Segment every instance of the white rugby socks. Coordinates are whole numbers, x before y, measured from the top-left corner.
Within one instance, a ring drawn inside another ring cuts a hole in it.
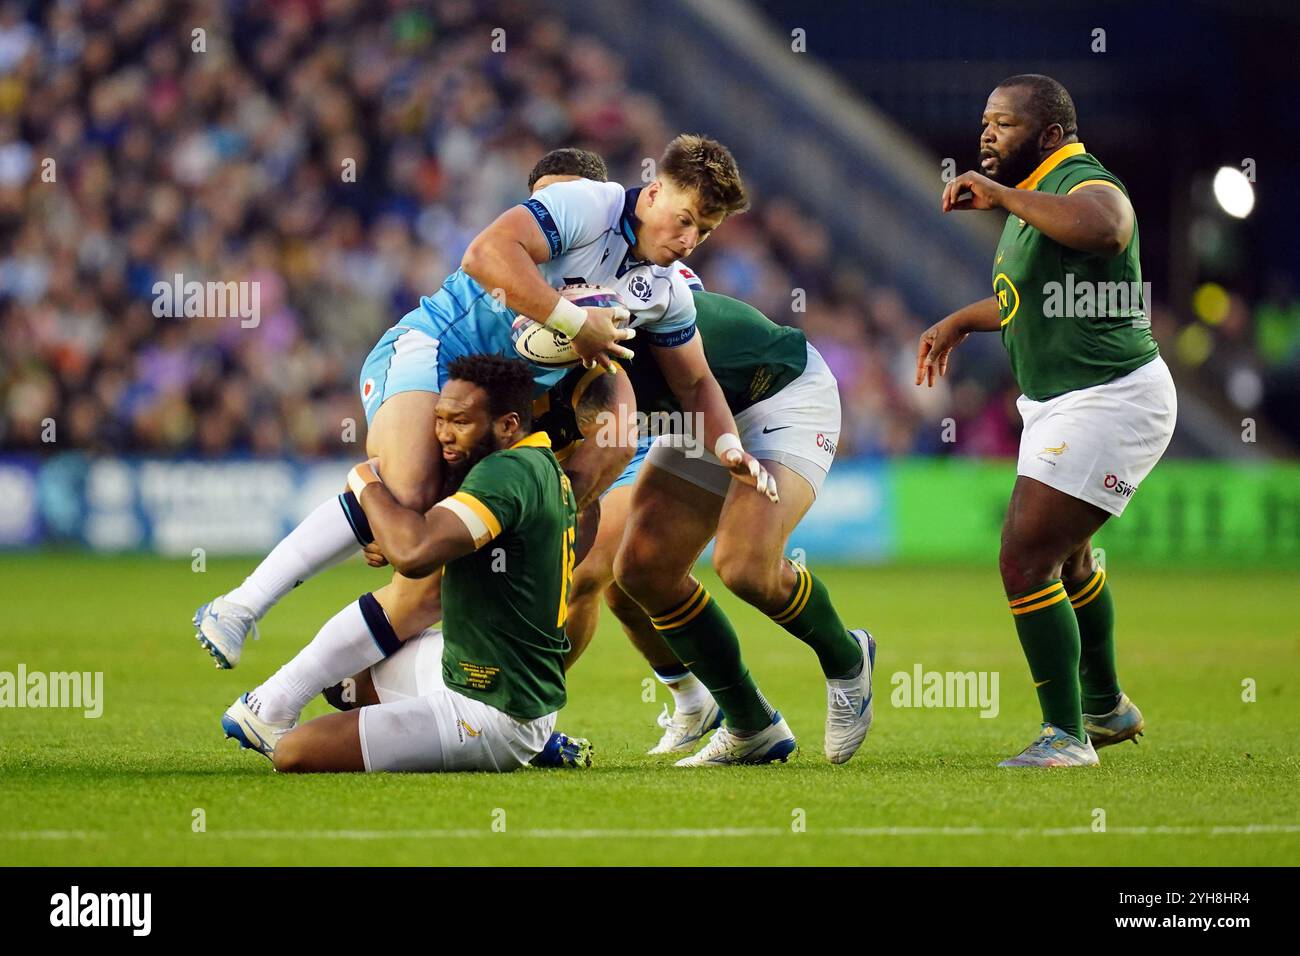
[[[359,550],[360,533],[354,527],[355,518],[350,517],[345,496],[336,496],[322,503],[285,537],[240,585],[225,595],[226,600],[249,608],[258,619],[298,584],[341,561]],[[368,538],[370,530],[366,524],[363,534]]]
[[[286,721],[296,719],[307,704],[322,691],[382,660],[400,646],[384,612],[372,595],[366,594],[340,611],[325,624],[310,643],[250,695],[255,710],[263,720]]]
[[[675,712],[679,712],[687,714],[697,713],[706,706],[711,697],[709,691],[693,674],[688,671],[685,676],[671,681],[667,681],[660,677],[660,681],[666,686],[673,696]]]

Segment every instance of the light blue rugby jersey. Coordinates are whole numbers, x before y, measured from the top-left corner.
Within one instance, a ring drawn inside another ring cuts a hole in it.
[[[619,183],[601,183],[586,179],[552,184],[522,203],[532,214],[550,245],[550,259],[537,267],[550,286],[557,289],[572,283],[592,283],[616,289],[633,315],[630,325],[639,331],[632,347],[646,343],[669,348],[687,343],[695,334],[695,309],[692,290],[704,291],[698,277],[678,261],[664,268],[632,257],[631,250],[635,243],[635,207],[640,188],[625,190]],[[458,268],[433,295],[421,297],[419,306],[401,319],[396,326],[419,330],[439,340],[439,387],[444,384],[447,363],[455,356],[480,353],[518,357],[510,333],[517,314],[492,298],[478,282]],[[532,365],[537,396],[559,381],[569,369]]]

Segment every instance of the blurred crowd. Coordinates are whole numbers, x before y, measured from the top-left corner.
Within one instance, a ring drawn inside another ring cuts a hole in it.
[[[611,51],[523,2],[311,0],[175,3],[162,0],[56,0],[33,12],[19,2],[0,5],[0,447],[40,450],[55,431],[57,447],[170,455],[309,455],[342,453],[350,422],[362,422],[356,382],[361,362],[379,335],[455,269],[470,238],[501,211],[524,197],[528,169],[550,147],[576,144],[602,153],[614,178],[631,185],[677,131],[649,92],[631,89]],[[802,325],[840,380],[844,406],[843,454],[1014,454],[1019,426],[1005,359],[974,360],[934,392],[913,387],[916,337],[936,316],[919,317],[886,281],[838,260],[826,231],[787,198],[755,192],[753,210],[725,224],[691,260],[708,288],[749,300],[779,322]],[[187,281],[257,282],[259,323],[250,329],[236,318],[156,316],[154,284],[179,274]],[[963,430],[963,441],[945,446],[940,422],[951,414]]]
[[[1294,447],[1300,447],[1300,295],[1293,282],[1278,274],[1262,284],[1261,294],[1254,301],[1215,282],[1204,282],[1191,295],[1190,309],[1164,343],[1185,373],[1195,372],[1198,381],[1220,398],[1220,407],[1228,421],[1262,417]]]

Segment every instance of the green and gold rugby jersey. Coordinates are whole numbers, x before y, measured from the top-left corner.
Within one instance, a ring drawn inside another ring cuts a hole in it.
[[[695,291],[696,321],[707,362],[734,416],[777,393],[803,373],[807,363],[806,335],[799,329],[776,324],[753,306],[722,294]],[[534,404],[535,425],[553,436],[558,453],[563,459],[581,437],[573,413],[593,375],[603,372],[577,368]],[[636,397],[638,410],[648,415],[657,412],[681,412],[681,407],[652,354],[630,361],[620,360],[630,379]]]
[[[450,500],[473,512],[487,528],[477,550],[446,564],[442,584],[444,648],[443,673],[447,687],[521,720],[534,719],[561,709],[566,700],[563,659],[571,646],[564,631],[574,560],[576,504],[568,478],[563,473],[544,432],[534,432],[511,447],[493,452],[475,465]]]
[[[1147,364],[1159,354],[1151,332],[1141,277],[1137,223],[1127,249],[1118,256],[1105,256],[1066,248],[1016,216],[1010,214],[998,246],[993,269],[993,288],[998,300],[1003,344],[1008,351],[1016,383],[1027,397],[1040,402],[1063,393],[1108,382]],[[1018,188],[1066,195],[1084,186],[1099,184],[1125,191],[1122,183],[1077,142],[1056,149]]]

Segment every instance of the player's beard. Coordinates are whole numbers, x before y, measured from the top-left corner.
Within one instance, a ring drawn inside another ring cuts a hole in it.
[[[1026,139],[1013,151],[1000,158],[996,173],[985,175],[1002,185],[1014,186],[1022,182],[1031,175],[1040,163],[1039,151],[1037,145],[1039,137],[1035,136]],[[979,159],[983,160],[983,150]]]
[[[449,496],[458,490],[463,481],[473,467],[496,449],[494,434],[489,429],[478,443],[473,446],[465,457],[456,462],[447,462],[444,458],[443,497]]]

